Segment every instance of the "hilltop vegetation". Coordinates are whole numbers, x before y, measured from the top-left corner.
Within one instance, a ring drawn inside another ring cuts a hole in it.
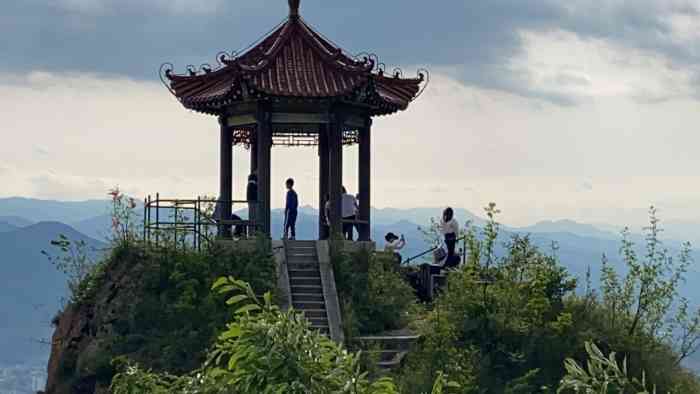
[[[435,372],[439,370],[458,380],[465,393],[548,393],[556,391],[567,372],[564,367],[567,359],[577,360],[584,365],[587,357],[586,342],[596,343],[605,353],[617,351],[619,363],[625,357],[629,376],[642,377],[655,384],[658,392],[689,393],[700,392],[698,378],[680,366],[682,360],[697,349],[700,332],[698,312],[691,312],[685,299],[678,294],[678,286],[689,263],[687,248],[675,259],[662,246],[658,238],[658,223],[653,210],[646,240],[647,255],[637,256],[632,243],[623,240],[621,252],[628,269],[624,276],[605,266],[602,273],[603,283],[599,292],[594,291],[591,282],[582,284],[585,291],[576,294],[578,283],[562,266],[555,255],[543,253],[526,237],[514,236],[506,246],[507,253],[499,257],[494,252],[498,226],[495,207],[491,206],[488,212],[491,221],[485,226],[481,238],[473,232],[468,232],[469,246],[468,265],[449,275],[447,287],[421,321],[418,329],[425,339],[411,355],[405,369],[397,377],[405,393],[422,393],[428,388]],[[594,392],[608,393],[629,392],[611,383],[608,389]],[[570,385],[561,392],[577,392]]]
[[[700,392],[698,378],[683,368],[680,363],[697,349],[700,338],[700,317],[678,291],[690,263],[689,244],[676,257],[663,248],[658,236],[660,230],[653,209],[645,243],[646,253],[637,255],[635,245],[625,237],[620,252],[627,269],[621,274],[604,263],[598,292],[590,276],[581,284],[559,262],[555,250],[543,252],[525,236],[515,235],[497,250],[499,229],[495,205],[489,206],[484,229],[467,229],[467,264],[449,274],[447,285],[431,304],[419,304],[389,260],[369,252],[346,254],[332,247],[332,257],[350,352],[309,330],[308,322],[293,311],[283,312],[274,306],[275,270],[268,241],[261,239],[251,251],[234,253],[225,248],[210,247],[200,252],[181,247],[175,238],[169,247],[156,248],[142,243],[128,224],[129,209],[114,210],[125,218],[118,218],[111,254],[78,277],[71,302],[55,321],[57,327],[49,370],[49,393],[90,393],[111,390],[118,393],[255,393],[262,392],[337,393],[555,393],[598,392],[603,393]],[[407,326],[423,336],[400,369],[378,380],[362,355],[354,352],[353,336]]]

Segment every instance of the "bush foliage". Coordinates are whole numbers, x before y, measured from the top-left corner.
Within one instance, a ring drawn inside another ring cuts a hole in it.
[[[624,376],[644,376],[646,386],[652,381],[660,393],[687,393],[700,392],[699,380],[679,366],[680,360],[697,349],[697,314],[689,311],[688,302],[677,294],[677,287],[689,263],[687,245],[675,261],[662,246],[658,236],[658,222],[652,209],[646,241],[646,254],[638,258],[634,246],[623,237],[622,258],[630,270],[621,278],[604,263],[602,267],[601,295],[593,290],[589,277],[585,292],[576,293],[577,281],[569,275],[554,255],[541,252],[527,236],[515,235],[504,244],[505,253],[498,256],[494,253],[499,226],[495,219],[498,211],[493,203],[486,210],[489,221],[479,234],[475,229],[467,229],[468,264],[449,275],[447,287],[435,302],[419,328],[424,340],[410,355],[397,380],[406,393],[422,393],[440,370],[461,384],[461,393],[553,393],[561,385],[561,392],[618,393],[612,384],[591,391],[572,384],[576,379],[593,381],[601,377],[571,375],[576,363],[597,363],[603,351],[585,343],[596,342],[607,352],[616,351],[618,364],[624,359]],[[629,377],[627,388],[640,383]],[[613,370],[603,369],[603,375]]]
[[[341,252],[338,247],[333,247],[331,257],[338,294],[340,299],[346,338],[351,338],[358,335],[373,334],[388,330],[402,328],[407,324],[408,312],[410,308],[416,301],[413,290],[407,283],[396,269],[393,254],[376,253],[363,249],[350,253]]]

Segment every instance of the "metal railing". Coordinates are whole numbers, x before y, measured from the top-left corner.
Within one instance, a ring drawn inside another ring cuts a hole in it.
[[[425,256],[429,254],[442,247],[442,241],[434,245],[430,248],[407,259],[403,260],[402,265],[406,265],[412,261],[416,260]],[[467,256],[466,249],[467,251],[466,242],[467,236],[463,236],[456,239],[456,242],[462,242],[462,247],[461,251],[462,259],[462,264],[466,264],[466,254]]]
[[[258,229],[258,225],[255,220],[258,203],[254,201],[236,200],[223,200],[198,197],[194,199],[165,199],[156,194],[155,198],[149,195],[144,201],[143,230],[143,238],[146,242],[158,246],[162,243],[174,244],[175,247],[191,245],[194,249],[201,250],[202,245],[209,243],[216,239],[225,239],[246,238],[254,236]],[[248,218],[244,219],[234,215],[227,218],[220,218],[216,208],[222,208],[228,204],[233,212],[244,207],[248,212]]]

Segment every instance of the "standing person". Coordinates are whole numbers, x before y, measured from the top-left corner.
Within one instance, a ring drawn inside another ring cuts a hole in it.
[[[343,185],[342,190],[342,216],[343,222],[342,226],[345,239],[352,241],[353,239],[353,227],[355,226],[357,201],[355,197],[347,192],[346,188]]]
[[[443,212],[442,218],[440,222],[440,230],[444,237],[444,241],[447,248],[447,256],[445,260],[445,265],[452,266],[456,260],[455,249],[459,229],[459,225],[457,221],[454,217],[454,212],[452,208],[448,207]]]
[[[252,236],[255,232],[257,228],[257,222],[256,224],[257,214],[257,207],[258,193],[257,176],[255,173],[251,173],[248,177],[248,182],[246,192],[246,200],[247,200],[249,209],[248,214],[251,225],[249,232],[249,236]]]
[[[288,234],[291,233],[290,239],[295,241],[296,233],[296,221],[298,213],[298,196],[294,189],[294,180],[290,177],[286,182],[287,193],[286,197],[285,214],[284,239],[288,239]]]

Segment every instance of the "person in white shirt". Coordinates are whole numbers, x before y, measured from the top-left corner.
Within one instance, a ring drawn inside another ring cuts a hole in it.
[[[357,200],[353,195],[348,193],[345,187],[342,187],[342,212],[343,226],[342,224],[344,238],[351,241],[353,240],[353,228],[355,225],[354,221],[356,220],[356,212]],[[349,223],[345,223],[346,221],[350,221]]]
[[[442,218],[440,222],[440,230],[444,237],[444,241],[447,248],[447,256],[445,260],[445,265],[450,265],[448,266],[457,265],[453,262],[458,261],[455,255],[455,249],[457,237],[459,230],[459,225],[457,221],[454,217],[454,212],[452,208],[448,207],[443,212]]]

